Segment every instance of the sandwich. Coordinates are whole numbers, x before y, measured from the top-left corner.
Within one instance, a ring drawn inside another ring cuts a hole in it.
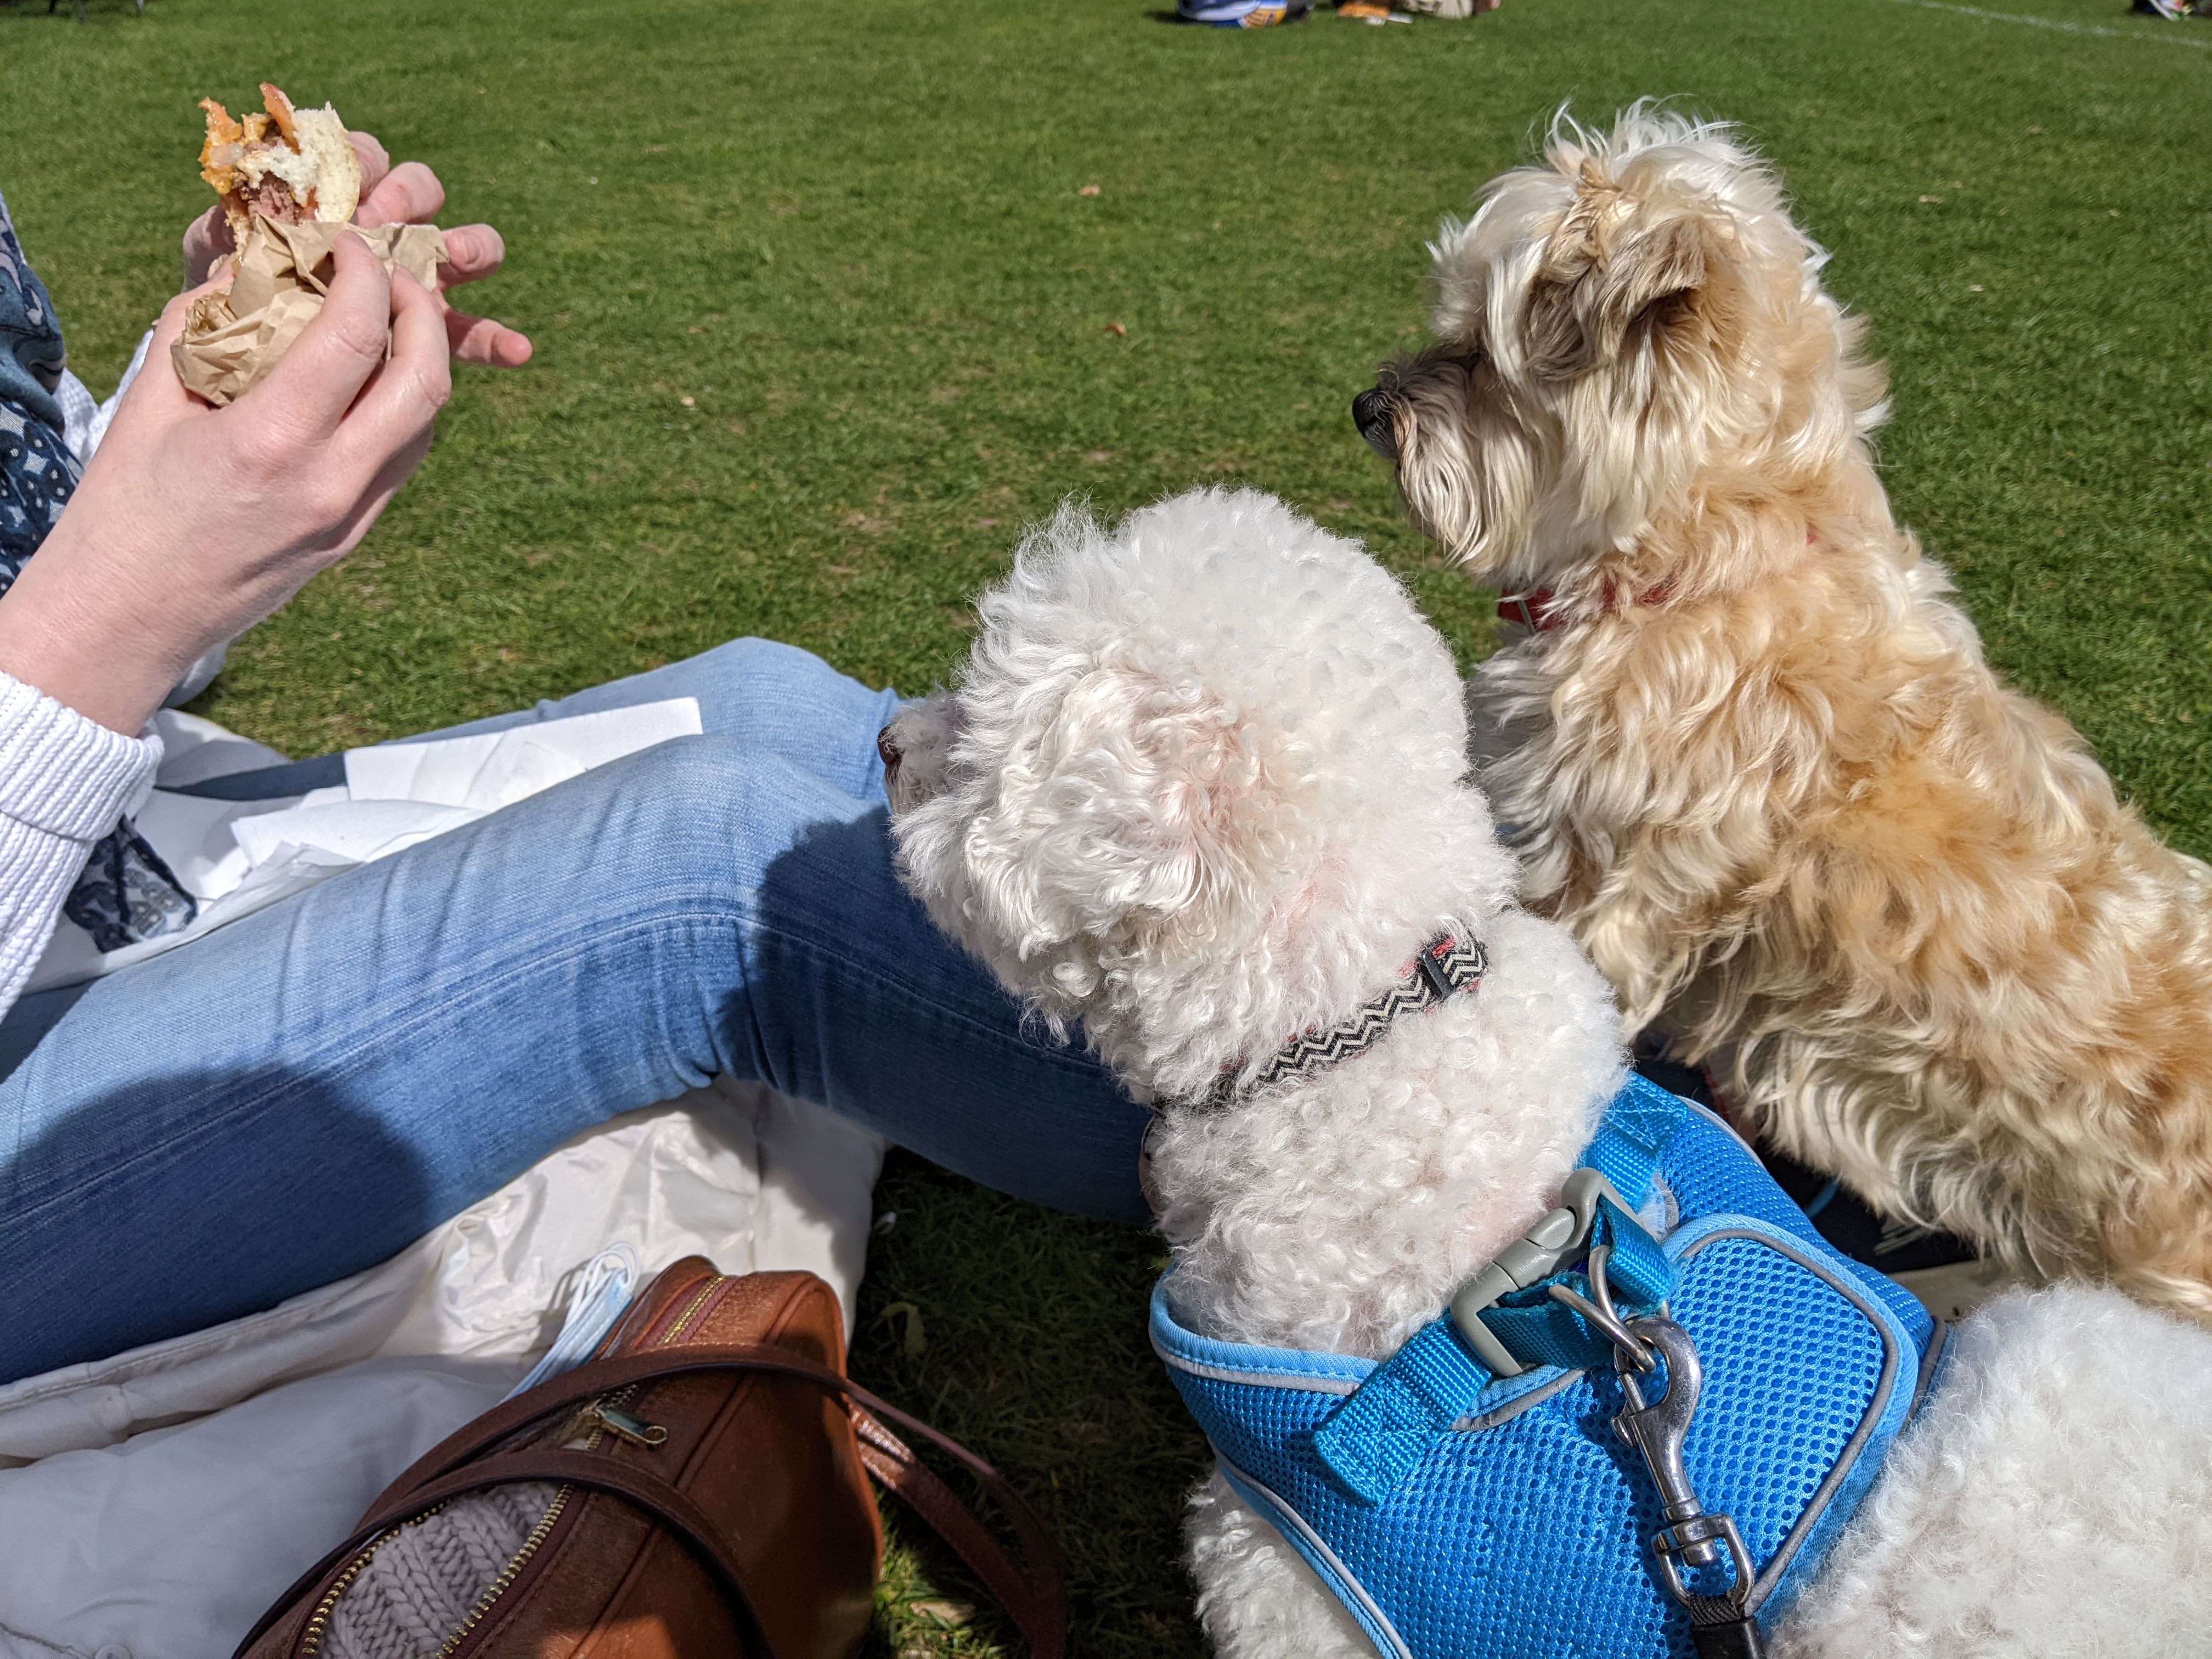
[[[404,269],[429,288],[447,256],[441,234],[433,224],[388,224],[365,230],[350,223],[362,191],[362,169],[344,125],[333,109],[297,109],[277,87],[262,85],[265,109],[235,121],[219,102],[204,100],[207,133],[200,156],[203,175],[217,193],[236,248],[228,283],[196,295],[171,354],[184,386],[218,407],[230,403],[263,380],[320,310],[333,278],[334,245],[346,236],[358,237],[388,269]]]
[[[212,98],[202,100],[207,131],[201,155],[202,175],[216,191],[234,238],[242,248],[256,216],[290,226],[313,220],[343,224],[350,220],[358,204],[362,179],[359,162],[343,122],[332,108],[297,109],[278,87],[262,83],[264,112],[248,112],[239,121]]]

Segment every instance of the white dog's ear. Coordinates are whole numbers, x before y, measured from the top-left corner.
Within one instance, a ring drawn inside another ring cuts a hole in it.
[[[1540,377],[1571,380],[1620,356],[1633,339],[1657,339],[1695,325],[1710,325],[1713,239],[1727,232],[1700,204],[1632,201],[1586,161],[1574,205],[1548,241],[1540,267],[1528,292],[1522,331],[1529,372]]]
[[[1050,772],[1034,803],[1046,820],[1030,828],[1052,847],[1031,865],[1041,908],[1093,937],[1125,936],[1243,890],[1251,872],[1249,835],[1263,768],[1237,715],[1194,679],[1178,681],[1127,668],[1101,667],[1069,689],[1051,736]]]

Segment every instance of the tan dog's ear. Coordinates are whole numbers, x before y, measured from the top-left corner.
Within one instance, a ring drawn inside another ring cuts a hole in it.
[[[1527,299],[1522,331],[1528,371],[1539,378],[1571,379],[1620,357],[1633,337],[1656,339],[1693,318],[1711,277],[1709,240],[1717,230],[1698,208],[1632,204],[1616,187],[1583,177],[1575,206],[1554,234]]]

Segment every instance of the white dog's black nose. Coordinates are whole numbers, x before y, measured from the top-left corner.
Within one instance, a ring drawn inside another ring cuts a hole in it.
[[[893,727],[888,725],[879,730],[877,740],[878,751],[884,766],[887,784],[895,774],[902,758],[902,751],[893,734]]]
[[[1395,431],[1390,415],[1390,398],[1379,387],[1371,387],[1356,395],[1352,404],[1352,419],[1363,440],[1383,459],[1395,462],[1398,458]]]

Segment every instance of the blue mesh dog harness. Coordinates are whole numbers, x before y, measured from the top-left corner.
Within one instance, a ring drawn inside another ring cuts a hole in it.
[[[1232,1487],[1301,1554],[1383,1655],[1397,1659],[1675,1659],[1759,1652],[1758,1632],[1814,1574],[1923,1394],[1942,1350],[1944,1330],[1899,1286],[1829,1247],[1731,1130],[1704,1109],[1634,1077],[1613,1103],[1558,1209],[1506,1251],[1387,1361],[1208,1340],[1176,1322],[1166,1275],[1152,1299],[1152,1339]]]

